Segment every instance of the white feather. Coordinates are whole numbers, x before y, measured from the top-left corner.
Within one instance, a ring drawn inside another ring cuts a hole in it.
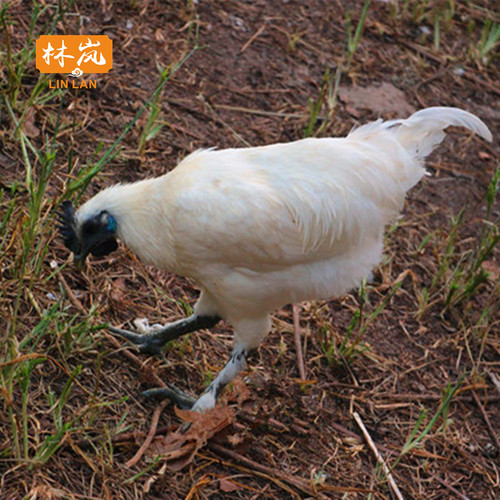
[[[186,158],[171,172],[158,178],[110,188],[100,193],[80,208],[77,215],[79,223],[101,210],[108,210],[117,220],[119,237],[142,259],[157,266],[194,279],[204,291],[196,310],[216,313],[230,320],[235,327],[236,343],[255,348],[269,329],[268,313],[284,305],[310,299],[322,299],[339,296],[360,283],[381,259],[384,228],[397,216],[403,205],[405,194],[425,173],[422,160],[444,137],[444,129],[450,125],[462,125],[490,141],[492,135],[482,121],[470,113],[454,108],[430,108],[418,112],[405,120],[377,121],[354,130],[345,138],[306,139],[294,142],[253,148],[197,151]]]

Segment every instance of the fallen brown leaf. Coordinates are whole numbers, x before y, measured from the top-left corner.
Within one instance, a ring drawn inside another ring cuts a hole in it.
[[[243,442],[244,442],[245,438],[239,434],[231,434],[233,435],[229,435],[227,439],[230,444],[235,447]]]
[[[211,437],[235,421],[235,413],[233,409],[227,406],[218,406],[215,408],[202,413],[175,408],[175,412],[183,421],[192,424],[184,434],[178,431],[167,435],[156,438],[148,449],[148,455],[151,457],[161,456],[167,463],[168,468],[174,471],[179,471],[191,462],[194,458],[199,449],[203,447]]]
[[[31,138],[36,138],[40,134],[40,130],[35,124],[35,111],[33,107],[28,109],[21,124],[21,128],[25,135]]]
[[[240,405],[251,398],[251,394],[249,389],[245,382],[238,376],[233,382],[233,387],[236,394],[236,402]]]
[[[354,116],[360,116],[353,110],[358,110],[367,109],[379,114],[387,115],[392,114],[402,117],[407,116],[415,112],[415,109],[406,99],[405,93],[400,90],[390,83],[384,82],[379,85],[374,85],[366,87],[355,86],[351,87],[341,86],[339,89],[339,97],[349,108]]]
[[[229,480],[225,478],[220,478],[219,483],[220,490],[226,493],[232,492],[241,489],[241,487]]]

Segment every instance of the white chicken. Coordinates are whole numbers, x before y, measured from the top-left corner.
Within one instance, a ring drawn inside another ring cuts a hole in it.
[[[381,260],[384,228],[396,218],[404,203],[405,193],[421,179],[425,172],[423,160],[445,137],[444,129],[450,125],[466,127],[491,142],[491,133],[480,119],[468,112],[455,108],[436,107],[422,110],[403,120],[376,121],[355,129],[345,138],[305,139],[290,143],[242,149],[200,150],[188,156],[172,171],[160,177],[111,187],[99,193],[75,211],[70,201],[64,202],[61,214],[63,236],[76,261],[83,262],[88,253],[103,255],[117,249],[116,236],[145,262],[193,279],[202,290],[192,316],[145,334],[110,328],[148,352],[157,352],[165,342],[191,331],[214,326],[222,317],[234,327],[234,350],[225,367],[197,400],[188,398],[171,386],[162,391],[180,404],[201,411],[214,406],[222,388],[245,366],[248,353],[257,348],[271,328],[270,313],[287,304],[313,299],[326,299],[340,296],[359,284]]]

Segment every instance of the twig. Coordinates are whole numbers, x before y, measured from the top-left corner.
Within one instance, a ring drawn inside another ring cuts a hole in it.
[[[434,476],[433,479],[434,479],[443,486],[449,490],[462,500],[470,500],[470,498],[465,495],[461,493],[455,488],[447,483],[443,480],[437,476]]]
[[[300,377],[303,381],[306,380],[306,375],[303,354],[302,349],[300,332],[299,313],[299,307],[297,304],[293,304],[292,308],[293,314],[293,319],[294,339],[296,351],[297,361],[298,368]]]
[[[254,461],[243,456],[234,451],[214,442],[209,442],[208,447],[215,452],[231,458],[239,462],[252,469],[278,479],[291,485],[309,495],[314,495],[317,497],[322,498],[318,493],[314,491],[310,484],[305,480],[299,477],[292,476],[280,470],[269,467]],[[316,487],[320,491],[332,491],[346,493],[373,493],[373,491],[364,488],[348,487],[341,487],[326,485]]]
[[[346,384],[335,381],[330,383],[321,383],[316,386],[321,389],[327,389],[339,387],[354,391],[361,392],[360,396],[349,393],[344,394],[329,392],[340,398],[349,399],[353,398],[357,401],[364,402],[373,402],[377,404],[383,404],[394,400],[406,402],[425,401],[442,401],[442,395],[436,394],[400,393],[389,393],[391,392],[377,393],[372,390],[367,390],[360,386],[356,386],[352,384]],[[460,394],[455,399],[456,401],[465,402],[473,402],[473,397]],[[493,394],[488,394],[488,401],[492,402],[496,402],[500,400],[500,386],[498,386],[499,395]],[[472,389],[486,389],[487,385],[466,386],[461,392]]]
[[[415,43],[411,42],[398,38],[398,42],[403,45],[426,57],[434,62],[439,64],[444,65],[447,59],[435,55],[431,53],[425,48]],[[491,82],[489,82],[474,75],[470,68],[466,68],[466,70],[463,75],[463,78],[467,79],[477,84],[498,95],[500,95],[500,87]]]
[[[472,393],[474,397],[475,401],[481,412],[483,416],[483,418],[488,428],[489,433],[491,438],[494,442],[496,448],[499,449],[499,442],[497,436],[493,427],[490,421],[485,409],[475,391],[473,390],[472,389]]]
[[[224,456],[229,457],[262,474],[262,473],[292,486],[309,495],[314,494],[308,483],[300,478],[297,478],[261,464],[245,457],[232,450],[229,449],[219,444],[209,442],[208,447],[213,451]],[[293,489],[288,492],[293,494]]]
[[[434,75],[427,79],[422,81],[418,84],[417,85],[414,90],[416,91],[420,89],[423,86],[425,86],[434,81],[440,78],[445,74],[448,69],[448,68],[447,64],[443,64],[440,68]]]
[[[294,113],[278,112],[256,109],[247,108],[239,106],[228,105],[222,104],[213,104],[214,109],[221,109],[240,113],[244,113],[263,116],[282,118],[304,118],[305,115],[302,113]]]
[[[436,454],[430,453],[424,450],[414,449],[408,452],[413,456],[415,456],[429,459],[430,458],[447,462],[450,462],[449,458],[444,457]],[[331,422],[328,424],[333,428],[346,435],[357,440],[357,441],[362,442],[363,440],[361,436],[337,423]],[[400,450],[392,449],[380,444],[378,447],[380,450],[389,455],[398,456],[400,455]],[[333,413],[328,411],[323,408],[322,410],[328,414],[334,417]]]
[[[118,349],[128,358],[134,363],[138,366],[139,370],[145,372],[148,378],[152,378],[160,387],[166,387],[165,383],[156,373],[151,367],[147,365],[137,356],[127,347],[123,345],[112,335],[104,331],[104,335],[114,344],[114,346]]]
[[[240,50],[240,54],[242,54],[248,47],[257,37],[261,35],[264,30],[266,26],[264,23],[250,38],[242,47]]]
[[[146,438],[144,442],[137,451],[135,455],[130,460],[126,462],[125,466],[130,468],[136,465],[150,445],[155,435],[161,413],[168,401],[162,401],[156,408],[153,415],[150,429]]]
[[[387,479],[395,495],[398,500],[403,500],[403,497],[396,483],[395,482],[390,470],[386,464],[383,458],[380,454],[376,446],[366,428],[360,416],[357,412],[353,412],[353,416],[361,430],[363,434],[374,454],[377,460],[382,467],[387,477]]]
[[[500,381],[493,372],[489,371],[487,372],[491,380],[495,386],[499,394],[500,394]]]
[[[335,422],[330,422],[329,425],[340,432],[354,439],[355,439],[361,443],[363,438],[354,432]]]
[[[112,335],[104,331],[104,335],[114,344],[116,348],[121,350],[124,354],[140,368],[148,372],[148,376],[153,377],[156,383],[158,383],[161,387],[165,387],[166,385],[162,379],[148,367],[145,367],[144,363],[128,349],[124,349],[124,346]],[[63,275],[59,274],[58,276],[67,294],[69,299],[78,310],[83,314],[87,315],[89,313],[82,304],[76,297]]]
[[[59,273],[58,277],[65,290],[67,294],[69,299],[73,304],[82,314],[86,315],[89,313],[88,312],[82,304],[76,297],[63,275]]]
[[[467,71],[464,72],[463,77],[470,80],[479,85],[484,87],[488,90],[498,95],[500,95],[500,87],[492,83],[479,78],[473,74],[471,70]]]

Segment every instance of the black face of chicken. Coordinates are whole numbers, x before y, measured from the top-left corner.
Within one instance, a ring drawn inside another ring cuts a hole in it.
[[[118,245],[115,236],[117,227],[115,218],[105,210],[98,213],[83,222],[78,226],[74,207],[70,201],[66,201],[61,205],[61,209],[58,215],[60,223],[59,228],[62,237],[67,248],[74,253],[74,260],[77,267],[82,267],[86,258],[89,253],[98,257],[106,255],[117,249]]]

